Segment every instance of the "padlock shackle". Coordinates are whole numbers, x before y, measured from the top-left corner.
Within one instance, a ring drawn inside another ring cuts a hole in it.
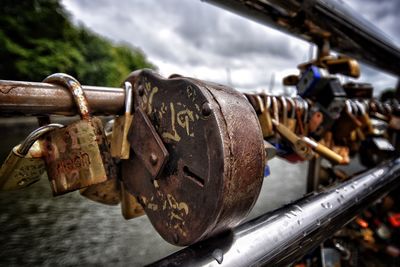
[[[275,120],[275,121],[279,122],[279,109],[278,105],[277,98],[276,96],[271,96],[272,102],[273,116]]]
[[[285,96],[280,96],[279,99],[281,103],[282,115],[282,121],[284,125],[287,125],[288,113],[288,109],[287,102]]]
[[[264,104],[260,95],[256,95],[255,97],[256,97],[257,102],[259,106],[260,112],[263,113],[265,109],[265,108]]]
[[[129,81],[125,81],[124,83],[125,91],[125,113],[127,114],[131,114],[132,112],[132,97],[133,93],[132,90],[132,85]]]
[[[28,153],[33,144],[41,137],[49,132],[54,131],[52,130],[60,128],[65,127],[61,124],[54,123],[52,124],[45,125],[35,130],[28,135],[18,148],[16,152],[17,153],[21,156],[25,157]]]
[[[90,112],[88,102],[85,95],[81,85],[78,80],[71,76],[67,74],[61,73],[55,73],[45,78],[42,82],[52,83],[64,86],[71,92],[79,111],[81,119],[89,121],[91,120]]]
[[[290,103],[291,107],[291,113],[290,118],[294,119],[295,117],[296,105],[294,100],[290,97],[286,97],[286,101]]]

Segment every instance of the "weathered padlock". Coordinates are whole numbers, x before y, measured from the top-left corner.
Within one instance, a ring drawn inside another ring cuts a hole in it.
[[[134,196],[144,209],[151,223],[164,239],[176,245],[186,246],[235,226],[243,219],[253,205],[259,193],[263,179],[266,159],[262,133],[255,109],[257,103],[253,106],[239,92],[225,86],[175,75],[171,78],[166,79],[149,70],[143,70],[137,75],[128,77],[127,81],[132,82],[134,97],[134,121],[128,135],[131,147],[130,159],[121,161],[122,180],[127,191]]]
[[[389,127],[394,130],[396,131],[400,131],[400,107],[398,106],[396,107],[395,107],[390,117],[389,123]]]
[[[125,114],[121,116],[116,117],[114,123],[112,132],[111,151],[111,156],[122,159],[128,159],[130,152],[130,145],[127,136],[133,119],[132,110],[132,85],[129,81],[124,83],[125,91]]]
[[[79,191],[82,196],[93,201],[107,205],[118,205],[120,202],[120,194],[121,189],[119,186],[119,181],[116,176],[104,182],[96,184],[80,189]],[[107,141],[110,143],[112,140],[112,130],[114,123],[114,119],[105,124],[104,129]]]
[[[104,182],[88,186],[79,190],[81,195],[90,200],[107,205],[118,205],[120,202],[120,192],[119,183],[118,179],[115,177]]]
[[[266,101],[264,106],[264,100],[263,102],[262,96],[257,95],[256,98],[259,104],[260,108],[260,114],[258,114],[258,117],[264,138],[272,137],[273,133],[274,135],[272,122],[269,107],[270,109],[270,99],[266,95],[265,98]]]
[[[361,143],[359,151],[359,157],[361,164],[369,168],[373,167],[377,165],[384,160],[391,158],[396,154],[395,149],[391,143],[386,139],[382,137],[369,137]]]
[[[120,190],[121,208],[121,212],[124,218],[127,220],[141,216],[145,214],[143,207],[140,205],[135,196],[134,196],[127,191],[122,181],[120,183]]]
[[[332,131],[335,143],[340,144],[346,144],[350,142],[351,133],[357,129],[357,128],[362,126],[362,124],[356,117],[353,113],[353,108],[350,102],[350,100],[346,100],[345,105],[346,103],[346,108],[342,111],[341,115],[338,120],[336,120],[332,128]]]
[[[20,145],[14,147],[1,167],[0,172],[0,190],[8,191],[9,190],[15,190],[24,188],[38,181],[45,172],[46,170],[39,144],[36,141],[42,136],[55,129],[63,127],[61,124],[51,124],[40,127],[31,133],[28,136]]]
[[[293,132],[297,131],[296,130],[297,123],[296,116],[296,105],[295,101],[291,98],[290,97],[286,97],[287,102],[291,103],[290,104],[290,114],[288,114],[287,123],[287,127]]]
[[[115,166],[109,151],[109,145],[106,139],[100,118],[91,117],[87,101],[80,83],[74,78],[66,74],[57,73],[49,76],[43,81],[61,85],[67,87],[72,93],[74,99],[77,104],[81,119],[63,128],[55,130],[47,135],[43,144],[44,157],[46,164],[48,176],[51,186],[54,195],[59,195],[92,185],[104,182],[108,180],[116,177],[116,173]]]

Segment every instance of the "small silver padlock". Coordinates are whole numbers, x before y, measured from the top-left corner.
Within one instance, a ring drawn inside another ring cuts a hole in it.
[[[45,172],[46,170],[40,145],[38,142],[39,138],[48,133],[64,126],[60,124],[50,124],[41,127],[35,130],[31,133],[28,136],[21,144],[14,147],[2,165],[0,171],[0,190],[7,191],[21,189],[26,187],[38,181]]]

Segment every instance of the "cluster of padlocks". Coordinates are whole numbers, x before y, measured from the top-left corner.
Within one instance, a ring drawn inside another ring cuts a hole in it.
[[[297,86],[297,97],[273,96],[262,94],[245,94],[257,113],[264,137],[275,149],[277,155],[291,162],[310,160],[317,154],[335,164],[345,165],[349,164],[351,156],[359,153],[362,163],[368,167],[374,166],[383,159],[393,156],[395,149],[393,145],[396,141],[400,127],[400,106],[398,100],[390,99],[379,101],[373,97],[373,88],[370,84],[350,82],[342,84],[336,74],[354,77],[359,77],[359,65],[354,59],[343,57],[335,57],[327,55],[299,66],[301,74],[287,76],[283,81],[285,85]]]
[[[400,129],[400,123],[398,115],[399,109],[399,104],[397,100],[391,100],[383,103],[375,99],[344,99],[342,108],[334,111],[336,119],[332,119],[332,115],[317,102],[301,97],[270,96],[265,94],[250,94],[245,95],[256,111],[258,115],[264,138],[276,149],[276,155],[293,163],[312,159],[317,154],[335,164],[345,165],[350,162],[350,157],[360,151],[369,150],[368,154],[360,153],[362,162],[368,167],[374,166],[381,160],[392,156],[395,149],[389,140],[392,140]],[[374,160],[374,155],[379,158]]]
[[[129,146],[126,142],[126,137],[132,117],[128,113],[117,118],[114,124],[114,137],[119,130],[125,131],[117,134],[125,134],[125,138],[113,139],[111,133],[106,134],[101,119],[90,115],[90,109],[84,92],[79,82],[74,78],[65,74],[55,74],[46,78],[44,82],[62,85],[70,92],[76,104],[81,119],[66,126],[56,123],[50,123],[50,117],[40,117],[39,121],[40,127],[29,134],[21,144],[14,147],[2,166],[0,172],[0,189],[5,190],[15,190],[24,188],[36,182],[46,173],[54,196],[62,195],[79,189],[81,195],[93,200],[104,204],[115,205],[121,203],[123,216],[128,219],[144,214],[142,207],[136,202],[136,198],[127,193],[117,179],[117,167],[114,158],[129,158]],[[125,88],[127,95],[127,99],[131,99],[132,86],[127,81]]]
[[[243,94],[225,86],[176,75],[166,79],[149,70],[134,71],[124,82],[125,102],[124,113],[118,115],[104,127],[100,118],[91,116],[90,108],[83,89],[77,80],[67,74],[54,74],[46,78],[43,82],[60,85],[70,92],[80,115],[80,120],[65,126],[50,122],[50,117],[40,117],[39,128],[30,134],[22,144],[14,148],[2,166],[0,172],[0,189],[5,190],[21,189],[37,181],[46,172],[54,197],[77,190],[85,197],[104,204],[115,205],[121,203],[123,217],[128,219],[147,214],[157,231],[168,241],[177,245],[188,245],[237,225],[251,209],[259,194],[267,160],[277,156],[293,163],[323,157],[333,166],[349,164],[353,155],[360,155],[361,163],[368,167],[374,166],[384,159],[394,157],[400,126],[400,106],[397,100],[378,101],[372,97],[372,87],[367,84],[348,83],[343,85],[334,74],[338,73],[354,77],[359,75],[358,65],[353,59],[329,56],[300,66],[301,75],[285,77],[284,84],[296,86],[299,94],[295,97],[278,96],[252,93]]]

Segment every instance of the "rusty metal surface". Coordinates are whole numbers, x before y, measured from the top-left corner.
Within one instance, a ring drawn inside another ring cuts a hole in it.
[[[119,181],[115,176],[114,178],[106,181],[102,183],[86,187],[79,190],[81,195],[93,201],[107,205],[118,205],[121,201],[120,194],[121,196],[121,190],[119,186]]]
[[[98,184],[111,179],[116,179],[116,168],[112,159],[107,140],[101,120],[96,117],[92,117],[86,96],[80,84],[74,77],[61,73],[56,73],[47,77],[44,81],[64,86],[72,95],[80,116],[79,120],[63,128],[55,130],[45,137],[42,145],[48,176],[54,196],[59,195],[89,186]]]
[[[139,92],[139,98],[135,103],[145,111],[165,145],[169,153],[169,160],[158,178],[153,181],[150,174],[135,155],[122,163],[123,181],[128,191],[137,197],[153,225],[164,239],[175,245],[188,245],[225,229],[236,226],[248,213],[258,196],[262,184],[265,156],[260,127],[254,111],[243,95],[230,88],[215,84],[205,83],[189,78],[179,78],[165,79],[150,71],[144,71],[137,76],[127,78]]]
[[[1,116],[14,115],[30,115],[47,114],[74,115],[78,114],[73,97],[69,91],[64,87],[47,83],[0,80],[0,112]],[[122,114],[124,106],[124,90],[121,88],[106,87],[86,86],[82,86],[93,114],[103,115],[118,114]]]
[[[135,113],[135,121],[132,126],[129,133],[128,138],[130,144],[135,153],[136,157],[140,159],[143,164],[152,176],[152,180],[156,179],[164,167],[167,161],[169,156],[168,152],[163,143],[146,114],[142,110],[140,107],[137,107]]]

